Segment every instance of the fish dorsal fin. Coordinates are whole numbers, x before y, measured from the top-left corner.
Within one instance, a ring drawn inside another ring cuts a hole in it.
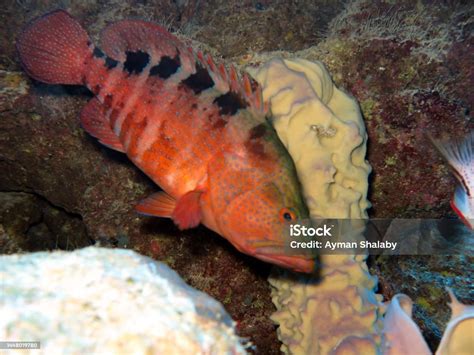
[[[165,56],[168,60],[174,60],[181,68],[181,75],[184,79],[190,74],[198,72],[199,67],[206,69],[213,81],[216,89],[224,94],[230,91],[238,96],[247,103],[249,108],[266,115],[267,107],[263,101],[261,87],[245,74],[241,80],[236,69],[232,66],[227,70],[224,65],[217,66],[210,55],[205,55],[200,51],[195,51],[191,48],[187,48],[182,41],[162,27],[149,22],[137,20],[124,20],[113,23],[102,31],[100,41],[101,48],[109,58],[122,62],[126,62],[130,53],[138,53],[150,56],[151,64],[158,65]]]
[[[92,98],[81,111],[80,118],[82,127],[92,136],[98,139],[100,143],[110,148],[121,152],[125,152],[125,149],[117,136],[113,131],[105,114],[106,109],[97,98]]]
[[[195,60],[199,65],[207,70],[213,81],[217,90],[223,93],[231,92],[238,95],[243,100],[247,103],[249,108],[265,115],[268,111],[268,105],[264,104],[261,87],[258,83],[245,74],[240,78],[235,67],[231,65],[228,70],[222,63],[217,66],[210,55],[205,55],[200,51],[196,52],[190,48],[189,51],[194,56]]]
[[[200,199],[202,192],[193,190],[186,193],[177,200],[165,192],[159,192],[152,195],[140,202],[136,207],[137,211],[142,214],[159,217],[172,218],[175,223],[181,230],[195,227],[201,223],[202,215],[200,204]]]
[[[178,40],[161,26],[144,21],[136,20],[123,20],[114,23],[108,26],[101,32],[100,41],[100,47],[107,55],[113,59],[120,61],[125,61],[125,52],[142,50],[147,52],[151,55],[161,56],[164,55],[174,57],[177,53],[176,48],[179,44]]]
[[[101,33],[100,40],[100,46],[107,56],[117,61],[124,62],[127,60],[127,52],[143,52],[149,55],[153,65],[160,63],[161,59],[166,57],[170,60],[175,60],[184,71],[189,72],[193,72],[195,68],[194,58],[191,56],[182,42],[164,28],[156,24],[139,20],[123,20],[114,23],[105,28]]]

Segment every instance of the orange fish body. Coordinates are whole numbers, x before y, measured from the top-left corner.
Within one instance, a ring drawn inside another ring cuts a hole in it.
[[[314,260],[302,256],[286,255],[284,240],[288,225],[298,219],[308,218],[308,211],[302,197],[293,162],[266,118],[260,90],[246,75],[241,81],[232,67],[229,72],[223,66],[217,67],[211,59],[189,49],[175,37],[159,26],[141,21],[120,21],[107,27],[101,35],[100,49],[94,46],[81,26],[66,12],[58,10],[32,21],[19,36],[17,46],[25,71],[35,79],[52,84],[84,84],[96,95],[81,112],[81,122],[84,129],[106,146],[124,153],[163,190],[142,201],[137,207],[138,212],[150,215],[172,218],[180,229],[190,228],[202,223],[227,239],[239,250],[263,260],[301,272],[313,272]]]

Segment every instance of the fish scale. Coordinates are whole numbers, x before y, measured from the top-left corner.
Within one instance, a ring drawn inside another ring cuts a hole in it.
[[[180,229],[192,228],[201,223],[228,240],[240,251],[265,261],[300,272],[312,272],[315,266],[314,258],[288,251],[288,232],[290,224],[309,217],[293,162],[267,118],[268,111],[262,100],[261,89],[245,75],[240,79],[235,69],[215,64],[211,57],[188,48],[177,38],[158,25],[138,20],[122,20],[109,26],[101,33],[100,48],[93,45],[84,29],[65,11],[57,10],[31,21],[18,37],[17,48],[25,71],[35,79],[52,84],[85,84],[95,96],[83,109],[80,116],[82,127],[105,146],[124,153],[163,190],[141,201],[136,207],[137,212],[147,215],[171,218]]]

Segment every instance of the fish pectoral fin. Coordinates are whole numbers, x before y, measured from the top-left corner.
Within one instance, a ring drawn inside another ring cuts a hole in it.
[[[146,215],[168,218],[172,218],[174,222],[179,228],[181,230],[195,227],[201,223],[202,215],[200,204],[201,191],[191,191],[183,195],[177,200],[165,192],[161,191],[156,193],[141,201],[135,208],[140,213]]]
[[[172,214],[172,218],[175,223],[179,228],[181,230],[195,227],[199,225],[201,221],[202,217],[202,213],[200,203],[200,198],[203,192],[194,190],[187,193],[180,197],[176,203],[176,206]]]
[[[80,118],[82,127],[92,136],[98,139],[100,143],[110,148],[120,152],[125,152],[125,149],[117,136],[113,131],[105,114],[105,107],[101,104],[97,98],[92,98],[81,111]]]
[[[162,217],[167,218],[171,218],[176,206],[176,200],[171,196],[165,192],[161,191],[154,194],[143,200],[135,207],[136,211],[142,214],[152,216]]]

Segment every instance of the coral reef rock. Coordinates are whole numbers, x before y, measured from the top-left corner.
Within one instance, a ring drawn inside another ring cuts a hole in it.
[[[58,249],[68,250],[91,245],[91,242],[87,235],[84,224],[79,216],[74,214],[68,213],[61,209],[53,205],[39,196],[32,193],[14,192],[4,192],[0,191],[0,230],[3,235],[0,239],[0,254],[10,254],[28,251],[36,251]]]
[[[1,256],[0,261],[0,277],[3,289],[0,299],[0,332],[5,335],[2,340],[10,341],[27,340],[41,341],[41,354],[56,352],[60,349],[65,353],[130,353],[139,354],[162,353],[224,353],[241,354],[247,353],[240,338],[235,335],[233,322],[220,303],[205,294],[190,287],[172,270],[165,265],[128,250],[89,247],[72,252],[43,252],[20,255]]]

